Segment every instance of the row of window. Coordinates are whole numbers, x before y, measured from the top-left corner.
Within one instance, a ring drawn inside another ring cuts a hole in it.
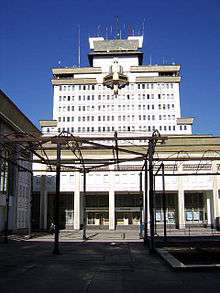
[[[78,116],[77,120],[79,121],[77,122],[94,121],[95,121],[95,116]],[[117,119],[119,121],[126,121],[131,119],[133,122],[135,119],[135,115],[124,115],[122,116],[118,116]],[[156,116],[154,115],[138,115],[138,117],[139,121],[144,120],[155,120]],[[115,116],[96,116],[99,118],[96,120],[101,121],[115,121]],[[58,122],[74,122],[74,116],[71,117],[67,116],[68,117],[64,116],[62,117],[58,117]],[[159,115],[158,118],[160,120],[175,120],[175,115]]]
[[[78,111],[94,111],[95,109],[100,111],[101,110],[111,110],[111,111],[115,109],[114,105],[98,105],[97,107],[88,105],[89,106],[78,106]],[[158,108],[159,110],[174,109],[176,105],[172,104],[158,104]],[[155,109],[155,105],[154,104],[150,105],[151,104],[145,105],[140,105],[140,104],[136,106],[138,106],[138,110],[153,110]],[[122,111],[129,110],[135,110],[135,105],[118,105],[118,109],[119,111],[124,110]],[[59,112],[64,111],[73,111],[75,110],[75,106],[59,106]]]
[[[174,86],[173,83],[140,83],[134,84],[136,83],[130,83],[124,88],[128,90],[143,89],[173,89]],[[100,90],[107,89],[105,88],[107,87],[102,84],[92,84],[90,85],[60,85],[59,87],[59,91],[67,91],[80,90],[78,91],[85,90]]]
[[[87,122],[91,121],[95,121],[95,116],[78,116],[77,120],[79,121],[77,122],[83,122],[87,121]],[[119,121],[126,121],[132,119],[130,120],[135,121],[135,115],[124,115],[122,116],[118,116],[117,119]],[[138,115],[138,117],[139,121],[144,120],[142,121],[149,120],[155,120],[156,116],[154,115]],[[96,116],[99,118],[96,120],[101,121],[115,121],[115,116]],[[58,117],[58,122],[74,122],[74,116],[71,117],[67,116],[68,117],[62,116],[64,117]],[[160,120],[175,120],[175,115],[159,115],[158,118]]]
[[[96,96],[94,95],[82,95],[84,96],[78,95],[80,96],[59,96],[59,101],[61,102],[65,102],[74,101],[75,97],[77,101],[94,101]],[[138,94],[138,100],[144,99],[142,100],[149,99],[154,99],[154,98],[156,94],[141,94],[143,95]],[[111,95],[99,95],[97,96],[99,101],[104,100],[113,100],[115,96]],[[169,98],[173,99],[174,98],[174,94],[170,94],[168,93],[166,94],[157,94],[158,99],[166,99],[164,98],[171,99]],[[128,94],[126,95],[118,96],[119,100],[121,98],[123,98],[123,100],[127,99],[128,100],[132,99],[133,100],[135,99],[135,95],[132,95]]]
[[[79,132],[77,133],[86,132],[95,132],[95,128],[93,127],[80,127],[76,128],[72,127],[66,127],[68,128],[62,127],[64,128],[58,128],[58,132],[64,131],[73,132]],[[97,129],[98,132],[104,132],[115,131],[115,127],[105,126],[99,126]],[[159,130],[162,131],[176,131],[176,127],[174,124],[173,126],[169,125],[165,125],[163,126],[159,126]],[[139,131],[146,131],[150,132],[155,130],[157,128],[154,126],[149,126],[143,125],[145,126],[139,126]],[[119,126],[118,129],[118,131],[135,131],[135,126]],[[179,128],[179,130],[187,130],[187,126],[185,125],[180,125]]]

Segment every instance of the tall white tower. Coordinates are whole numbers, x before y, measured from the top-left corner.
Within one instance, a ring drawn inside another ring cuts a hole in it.
[[[106,40],[102,37],[96,38],[89,38],[90,50],[88,57],[90,66],[86,67],[62,67],[52,69],[53,75],[52,83],[54,89],[53,112],[53,120],[48,122],[44,120],[42,124],[42,131],[49,133],[60,132],[64,130],[79,135],[87,133],[87,135],[99,134],[104,136],[115,131],[126,133],[139,134],[153,133],[151,132],[157,129],[161,134],[191,134],[193,118],[181,118],[179,86],[181,78],[180,75],[180,65],[143,65],[143,53],[140,49],[142,48],[143,40],[143,36],[130,36],[126,39],[122,39]]]

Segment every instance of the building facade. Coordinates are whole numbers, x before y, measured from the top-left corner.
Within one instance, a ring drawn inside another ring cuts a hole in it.
[[[6,221],[8,221],[8,229],[12,231],[23,231],[30,228],[31,212],[31,176],[32,166],[31,159],[32,155],[30,152],[28,155],[27,161],[19,161],[19,156],[20,146],[17,144],[11,143],[9,137],[20,133],[36,133],[40,134],[40,132],[22,112],[18,108],[4,92],[0,90],[0,231],[5,230]],[[8,136],[8,142],[5,140]]]
[[[169,138],[163,149],[159,149],[157,155],[165,161],[170,156],[176,157],[176,162],[166,163],[165,168],[167,173],[166,180],[167,222],[172,225],[183,229],[187,224],[194,225],[214,225],[220,215],[219,188],[219,180],[217,175],[205,175],[203,172],[216,174],[219,169],[219,165],[217,152],[219,139],[213,147],[209,148],[205,145],[212,145],[214,137],[210,136],[197,136],[192,134],[192,117],[181,117],[180,98],[180,65],[144,65],[142,49],[143,37],[139,36],[131,36],[126,39],[106,40],[102,38],[89,38],[90,50],[88,55],[89,67],[62,67],[52,69],[53,76],[52,83],[54,91],[53,106],[53,120],[41,120],[42,135],[51,136],[64,132],[81,137],[101,137],[103,143],[110,144],[105,138],[116,135],[129,137],[139,137],[132,147],[143,149],[147,142],[139,136],[150,135],[156,130]],[[87,173],[87,188],[85,210],[82,205],[83,177],[79,172],[62,172],[61,177],[61,184],[60,211],[62,227],[66,228],[79,229],[83,221],[83,213],[86,212],[86,225],[102,225],[113,229],[121,225],[139,225],[143,216],[142,205],[144,190],[140,190],[140,173],[143,161],[132,163],[124,163],[120,167],[108,166],[104,171]],[[53,218],[53,201],[55,193],[55,178],[54,173],[49,171],[46,166],[35,163],[34,168],[34,186],[35,210],[34,221],[38,227],[46,229]],[[155,187],[155,220],[159,225],[163,221],[162,198],[162,187],[160,178],[156,178]],[[87,151],[87,157],[92,158],[107,158],[109,153]],[[208,151],[212,153],[213,161],[206,161],[203,154]],[[192,161],[178,162],[178,157],[192,157]],[[120,142],[132,146],[132,141],[127,140]],[[196,171],[198,176],[185,175]],[[66,157],[72,155],[66,153]],[[56,154],[50,154],[54,158]],[[178,155],[181,150],[183,154]]]

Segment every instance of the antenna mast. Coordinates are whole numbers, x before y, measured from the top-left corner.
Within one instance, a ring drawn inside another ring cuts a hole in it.
[[[80,24],[78,27],[78,67],[80,67],[81,59],[81,51],[80,36]]]
[[[119,22],[119,18],[117,15],[116,20],[116,39],[120,39],[120,31]]]

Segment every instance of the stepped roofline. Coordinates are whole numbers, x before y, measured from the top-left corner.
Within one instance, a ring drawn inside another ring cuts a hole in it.
[[[130,36],[126,39],[116,39],[106,40],[102,37],[89,38],[90,51],[88,55],[89,62],[90,66],[93,66],[93,61],[94,57],[102,57],[106,56],[110,57],[117,56],[137,56],[139,61],[139,65],[141,65],[143,61],[143,53],[138,49],[141,49],[143,44],[143,36]]]

